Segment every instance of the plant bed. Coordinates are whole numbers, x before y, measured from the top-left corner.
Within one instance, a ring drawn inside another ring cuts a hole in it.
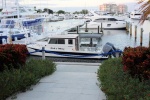
[[[121,58],[115,58],[113,59],[109,59],[103,62],[101,66],[99,67],[97,75],[98,75],[98,80],[99,80],[101,84],[99,85],[102,91],[106,94],[107,100],[150,100],[150,80],[145,80],[141,81],[138,77],[132,77],[128,71],[123,71],[123,67],[122,60]]]
[[[39,60],[29,59],[24,66],[19,67],[21,68],[16,69],[12,67],[12,69],[6,69],[2,72],[0,72],[0,100],[4,100],[8,97],[15,93],[19,92],[20,91],[25,91],[32,85],[37,83],[38,81],[39,83],[40,78],[44,77],[44,76],[52,74],[56,69],[56,66],[52,61],[48,60]]]

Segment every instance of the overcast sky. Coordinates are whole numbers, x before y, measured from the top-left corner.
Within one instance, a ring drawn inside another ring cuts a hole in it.
[[[27,6],[34,6],[32,7],[36,6],[38,8],[58,8],[67,7],[65,8],[73,7],[71,8],[78,7],[82,7],[86,8],[91,7],[97,7],[97,9],[99,5],[105,3],[111,3],[122,4],[126,3],[137,2],[137,0],[18,0],[19,2],[19,4]],[[6,0],[6,1],[6,5],[14,5],[16,0]],[[2,2],[2,0],[1,0],[0,1]],[[3,0],[4,2],[5,0]],[[2,5],[0,5],[1,7]],[[3,3],[1,3],[0,3],[1,4]]]

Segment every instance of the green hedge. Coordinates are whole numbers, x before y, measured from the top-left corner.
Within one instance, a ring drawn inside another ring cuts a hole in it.
[[[35,84],[39,81],[41,77],[51,74],[56,70],[56,67],[54,63],[49,60],[35,60],[31,59],[29,60],[28,60],[25,66],[21,67],[19,68],[21,69],[17,69],[5,70],[2,72],[0,72],[0,100],[4,100],[9,96],[20,91],[26,91],[26,89],[28,89],[31,85]]]
[[[106,96],[108,100],[150,100],[150,80],[148,80],[140,82],[138,78],[132,78],[129,74],[129,73],[123,71],[123,67],[122,63],[121,58],[115,58],[113,59],[109,59],[103,62],[101,66],[99,67],[98,72],[98,80],[101,82],[100,87],[103,92],[105,92]]]

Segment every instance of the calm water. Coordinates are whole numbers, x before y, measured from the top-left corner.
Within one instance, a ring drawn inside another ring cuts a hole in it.
[[[145,29],[144,30],[143,35],[143,46],[148,46],[149,44],[149,40],[150,26],[149,28],[150,24],[150,21],[145,21],[143,25],[140,25],[138,20],[127,20],[131,22],[129,23],[132,23],[132,36],[130,36],[130,32],[126,32],[126,30],[104,30],[104,34],[101,39],[100,41],[100,45],[102,46],[106,43],[109,42],[114,44],[115,46],[116,47],[122,50],[127,46],[135,47],[140,45],[140,38],[141,28]],[[58,31],[62,29],[69,28],[67,27],[72,26],[84,20],[79,20],[75,19],[77,20],[73,19],[75,20],[67,20],[56,22],[50,22],[44,23],[44,27],[46,27],[43,29],[50,31]],[[137,28],[137,39],[135,42],[135,25],[139,26]]]

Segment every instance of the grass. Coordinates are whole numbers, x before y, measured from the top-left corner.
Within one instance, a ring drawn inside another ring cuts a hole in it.
[[[98,72],[98,80],[101,82],[100,87],[102,91],[106,94],[107,100],[150,100],[150,80],[145,81],[141,82],[140,82],[138,78],[131,78],[129,74],[124,72],[123,70],[123,66],[121,62],[121,58],[115,58],[113,59],[109,59],[103,62],[101,66],[99,67]]]
[[[7,70],[7,69],[3,72],[0,73],[0,100],[4,100],[8,97],[15,93],[20,92],[18,91],[23,91],[23,92],[30,88],[30,86],[37,83],[38,81],[39,83],[40,78],[44,77],[44,76],[52,74],[56,69],[56,66],[52,61],[48,60],[35,60],[32,59],[28,60],[25,66],[23,66],[19,69],[15,69]]]

